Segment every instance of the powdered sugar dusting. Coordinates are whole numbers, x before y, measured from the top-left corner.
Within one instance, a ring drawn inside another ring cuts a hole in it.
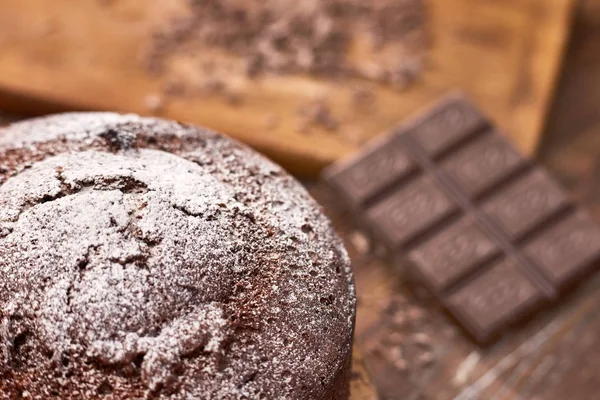
[[[208,131],[168,121],[103,113],[99,114],[68,114],[14,125],[0,132],[0,152],[2,159],[0,201],[0,373],[11,377],[0,381],[0,393],[10,393],[23,389],[45,398],[56,393],[62,398],[95,398],[99,392],[110,392],[114,398],[317,398],[344,398],[331,392],[348,365],[354,314],[354,293],[347,255],[319,208],[300,185],[277,166],[239,144]],[[49,378],[57,372],[68,380]]]
[[[134,114],[122,115],[115,113],[106,112],[104,113],[72,113],[70,118],[56,118],[55,116],[48,118],[28,120],[14,124],[10,127],[3,129],[0,138],[0,146],[5,147],[30,145],[34,143],[47,141],[51,137],[67,137],[73,139],[84,139],[96,137],[106,132],[108,126],[114,126],[114,129],[121,135],[131,134],[126,130],[122,130],[118,128],[125,123],[138,123],[144,119]]]

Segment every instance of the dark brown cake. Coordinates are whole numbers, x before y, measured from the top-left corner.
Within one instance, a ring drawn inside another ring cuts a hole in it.
[[[121,399],[155,398],[160,399],[347,399],[355,307],[354,288],[347,253],[318,206],[295,180],[279,167],[236,142],[209,131],[169,121],[105,113],[59,115],[19,123],[0,130],[0,398]]]

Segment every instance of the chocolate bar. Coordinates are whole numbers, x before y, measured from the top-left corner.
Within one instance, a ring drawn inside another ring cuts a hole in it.
[[[419,117],[402,126],[390,135],[372,144],[350,160],[337,164],[324,171],[323,178],[373,237],[388,248],[393,257],[409,268],[407,272],[428,289],[478,342],[485,343],[506,331],[508,327],[553,301],[572,285],[595,270],[600,260],[600,229],[585,212],[576,206],[557,183],[541,168],[519,153],[498,129],[462,95],[453,93]]]

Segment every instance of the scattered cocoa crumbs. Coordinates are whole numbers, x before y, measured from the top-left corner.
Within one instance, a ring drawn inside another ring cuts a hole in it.
[[[329,106],[325,100],[318,100],[307,104],[300,108],[298,112],[301,120],[301,126],[308,128],[315,126],[320,127],[332,132],[337,130],[338,126],[338,121],[333,116]]]
[[[225,87],[225,85],[223,81],[219,79],[213,77],[210,77],[206,78],[202,85],[202,91],[205,93],[220,93],[224,91]]]
[[[232,106],[237,107],[243,104],[243,96],[239,93],[234,91],[228,90],[224,93],[224,97],[227,103]]]
[[[424,308],[415,297],[397,293],[388,297],[380,309],[381,315],[377,328],[366,337],[363,343],[367,364],[378,388],[385,387],[389,389],[385,394],[384,398],[419,398],[410,396],[423,392],[423,374],[439,365],[438,361],[439,353],[436,343],[443,343],[437,340],[441,327],[436,318]],[[385,385],[396,382],[390,386]]]
[[[180,96],[184,94],[185,92],[185,85],[183,82],[175,81],[168,81],[163,85],[162,89],[164,94],[170,96]]]
[[[376,341],[368,341],[365,347],[365,352],[370,355],[373,355],[382,354],[383,350],[383,349],[380,343]]]
[[[267,72],[281,74],[305,73],[336,77],[342,75],[369,78],[369,74],[353,65],[347,57],[348,50],[356,35],[368,36],[371,46],[371,51],[376,52],[390,44],[401,44],[403,51],[398,53],[397,59],[382,67],[381,78],[389,77],[389,81],[399,81],[414,75],[402,72],[406,65],[418,65],[407,61],[420,58],[427,48],[425,29],[425,12],[422,0],[312,0],[308,1],[286,0],[187,0],[188,15],[174,19],[166,28],[154,32],[150,49],[145,59],[145,65],[149,72],[160,73],[166,59],[175,55],[199,54],[205,48],[221,49],[242,57],[246,63],[246,73],[250,78]]]
[[[360,371],[352,371],[351,374],[351,380],[356,381],[363,381],[364,379],[364,378]]]
[[[352,97],[352,103],[355,109],[360,110],[368,109],[373,106],[375,99],[373,92],[363,88],[358,88],[353,90]]]
[[[389,81],[392,86],[397,89],[403,89],[407,87],[418,75],[422,67],[420,59],[407,61],[399,65],[389,73]]]

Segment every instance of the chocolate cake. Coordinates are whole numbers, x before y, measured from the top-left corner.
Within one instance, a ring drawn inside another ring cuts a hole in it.
[[[245,146],[207,130],[171,121],[108,113],[62,114],[14,124],[0,130],[0,398],[121,399],[348,399],[355,297],[348,255],[318,205],[290,175]]]

